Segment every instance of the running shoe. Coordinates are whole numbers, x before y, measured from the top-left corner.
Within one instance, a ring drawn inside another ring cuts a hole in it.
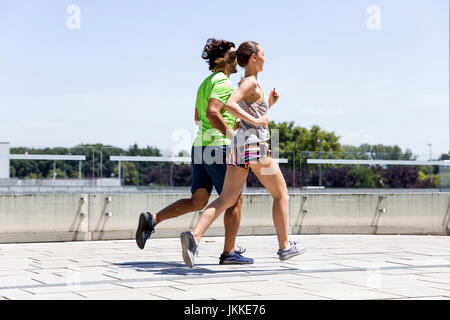
[[[147,212],[148,213],[141,213],[139,219],[138,227],[136,233],[136,242],[138,246],[140,249],[144,249],[146,241],[150,238],[151,234],[154,233],[155,222],[154,221],[153,216],[151,213]]]
[[[197,254],[198,256],[198,245],[195,240],[193,234],[189,231],[181,233],[180,237],[182,248],[182,253],[183,259],[185,263],[189,268],[193,268],[194,266],[194,259]]]
[[[278,254],[280,260],[283,261],[287,260],[295,256],[299,255],[303,253],[307,250],[306,246],[302,244],[298,246],[297,242],[293,242],[289,241],[290,245],[290,248],[286,250],[278,250],[277,254]]]
[[[235,264],[253,264],[254,260],[251,258],[247,258],[242,255],[246,250],[246,249],[239,248],[239,250],[235,250],[232,254],[224,252],[220,257],[219,262],[220,265]]]

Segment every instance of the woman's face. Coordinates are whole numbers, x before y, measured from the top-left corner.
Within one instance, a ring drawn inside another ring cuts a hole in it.
[[[263,71],[265,59],[264,56],[264,52],[261,46],[257,45],[258,50],[257,54],[252,55],[252,57],[256,67],[256,70],[259,72]]]

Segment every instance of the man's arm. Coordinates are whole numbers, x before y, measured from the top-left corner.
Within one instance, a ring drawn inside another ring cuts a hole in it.
[[[195,117],[194,117],[196,127],[197,126],[199,126],[200,122],[200,118],[198,113],[198,109],[196,107],[195,110]]]
[[[221,113],[221,111],[224,106],[224,104],[218,100],[214,98],[210,98],[208,102],[207,110],[206,112],[206,116],[210,123],[211,123],[212,127],[216,129],[226,136],[227,134],[227,130],[233,131],[232,130],[226,123]]]

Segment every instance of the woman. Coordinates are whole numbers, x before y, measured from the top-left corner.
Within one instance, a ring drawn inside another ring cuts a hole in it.
[[[189,267],[193,267],[198,245],[203,234],[219,215],[235,203],[244,185],[249,172],[253,172],[273,197],[273,219],[277,235],[279,248],[278,253],[279,259],[283,261],[305,252],[306,248],[288,240],[288,194],[285,181],[277,164],[270,156],[269,141],[269,130],[267,126],[261,127],[241,119],[241,126],[236,132],[227,157],[227,168],[224,185],[220,197],[210,204],[203,212],[192,233],[188,231],[181,234],[182,251],[184,261]],[[237,51],[237,60],[239,65],[245,69],[245,76],[239,84],[239,88],[229,98],[225,106],[225,110],[239,117],[237,110],[246,112],[256,118],[266,118],[265,114],[272,105],[277,102],[279,96],[275,88],[271,92],[268,100],[265,95],[257,80],[258,73],[263,71],[265,58],[263,50],[259,44],[252,41],[241,43]]]

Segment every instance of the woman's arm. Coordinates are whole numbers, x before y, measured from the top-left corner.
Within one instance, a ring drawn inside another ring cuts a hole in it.
[[[279,94],[277,90],[274,88],[270,93],[268,101],[269,103],[269,108],[270,108],[277,102],[279,98]]]
[[[228,100],[225,106],[225,111],[229,112],[240,119],[259,127],[265,127],[269,124],[269,120],[267,116],[263,116],[259,118],[256,118],[249,114],[245,111],[239,106],[239,102],[243,100],[247,96],[251,93],[255,91],[257,87],[257,83],[254,78],[250,78],[244,81],[238,89],[239,90],[234,91]]]

